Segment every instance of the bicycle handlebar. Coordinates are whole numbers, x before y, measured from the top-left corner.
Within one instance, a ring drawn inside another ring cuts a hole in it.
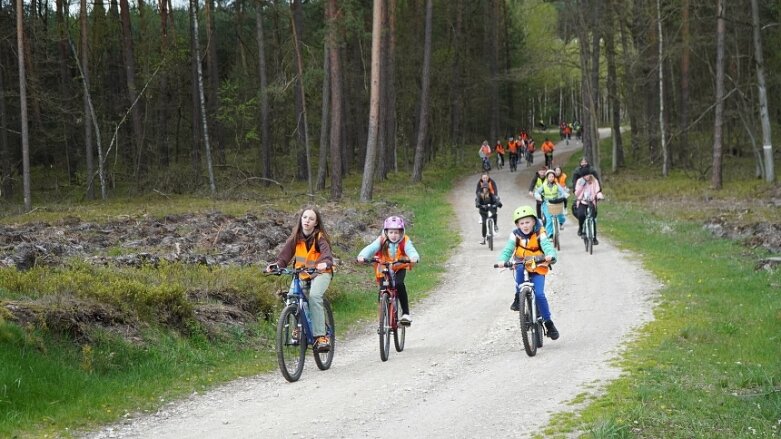
[[[393,265],[411,263],[412,261],[408,258],[402,258],[396,261],[386,261],[382,262],[380,258],[375,256],[362,262],[356,260],[356,262],[361,263],[367,264],[372,263],[376,263],[386,265]]]
[[[501,264],[494,264],[494,268],[513,268],[519,265],[524,265],[532,261],[536,264],[538,264],[546,262],[546,256],[542,255],[537,256],[526,256],[523,260],[519,261],[507,261]]]
[[[264,272],[265,275],[274,275],[278,276],[283,275],[290,275],[303,273],[312,274],[320,272],[320,270],[313,268],[302,267],[298,268],[281,268],[273,264],[271,271]]]

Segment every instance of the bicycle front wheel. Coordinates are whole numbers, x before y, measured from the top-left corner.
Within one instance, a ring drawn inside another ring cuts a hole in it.
[[[379,315],[379,324],[378,329],[380,353],[380,357],[382,361],[387,361],[389,357],[390,347],[390,336],[391,332],[389,311],[390,313],[390,298],[388,293],[382,293],[379,306],[380,310]]]
[[[521,311],[519,314],[523,345],[527,355],[531,357],[536,355],[537,343],[536,333],[538,332],[537,325],[533,310],[534,306],[533,297],[522,290]]]
[[[559,221],[557,216],[554,216],[553,218],[554,238],[553,236],[554,244],[556,250],[560,250],[560,236],[559,238],[560,226]]]
[[[490,218],[487,221],[486,239],[488,244],[489,251],[493,251],[493,240],[494,220]]]
[[[397,319],[396,317],[397,326],[393,334],[394,338],[394,343],[396,351],[399,352],[403,351],[405,344],[405,338],[406,326],[398,323],[401,317],[400,299],[397,297],[395,300],[395,308]]]
[[[593,218],[587,219],[586,228],[587,228],[586,235],[587,235],[586,250],[589,254],[593,254],[594,227]]]
[[[336,339],[334,321],[332,310],[329,302],[327,299],[323,299],[323,305],[325,317],[326,330],[326,334],[329,338],[331,346],[328,352],[318,352],[313,349],[315,363],[320,370],[326,370],[330,368],[333,359],[336,343]]]
[[[277,327],[276,338],[276,350],[279,368],[285,379],[290,382],[296,382],[300,377],[304,367],[307,342],[302,323],[303,317],[299,310],[298,305],[292,304],[284,308],[280,316]]]

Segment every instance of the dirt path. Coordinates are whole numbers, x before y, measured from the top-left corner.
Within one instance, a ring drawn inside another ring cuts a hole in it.
[[[389,361],[381,363],[373,324],[351,339],[340,342],[332,369],[321,373],[309,358],[300,382],[289,384],[277,372],[231,383],[207,393],[169,404],[158,412],[92,433],[89,437],[220,438],[335,437],[349,438],[414,436],[419,437],[522,437],[537,431],[556,412],[573,409],[566,403],[582,392],[596,392],[600,384],[617,376],[620,371],[609,363],[635,328],[650,319],[656,282],[642,270],[636,257],[612,246],[609,239],[601,238],[591,257],[586,253],[571,222],[563,229],[560,261],[548,277],[546,291],[561,338],[555,342],[548,339],[535,358],[528,357],[521,346],[517,315],[509,310],[514,285],[510,272],[497,273],[491,267],[498,253],[480,245],[480,230],[473,198],[477,175],[465,179],[454,189],[451,199],[458,216],[452,225],[459,227],[464,241],[447,265],[447,273],[441,285],[427,299],[413,305],[414,324],[407,333],[407,347],[401,354],[392,350]],[[500,242],[510,233],[511,213],[516,206],[533,202],[526,193],[532,175],[523,164],[515,174],[506,169],[494,173],[505,208],[499,212]],[[574,140],[567,148],[561,143],[559,153],[580,148]]]

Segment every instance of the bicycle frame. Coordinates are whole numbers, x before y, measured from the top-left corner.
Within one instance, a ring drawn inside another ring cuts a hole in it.
[[[308,308],[309,302],[308,297],[305,295],[300,278],[300,272],[294,271],[292,274],[293,278],[289,289],[284,301],[286,306],[294,304],[298,307],[298,313],[303,313],[305,325],[304,325],[298,329],[304,331],[308,345],[313,345],[315,341],[313,336],[312,323]]]

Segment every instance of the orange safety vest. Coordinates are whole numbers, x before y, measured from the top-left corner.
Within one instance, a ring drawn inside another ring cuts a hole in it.
[[[566,187],[567,174],[563,172],[562,172],[560,176],[556,177],[555,180],[560,186],[565,187]]]
[[[486,145],[482,145],[480,150],[485,156],[486,157],[490,157],[491,153],[491,149],[490,146]]]
[[[508,143],[508,149],[510,153],[515,154],[517,153],[517,149],[518,145],[516,141],[514,140],[509,142]]]
[[[547,154],[550,153],[552,153],[554,150],[554,145],[552,142],[548,141],[543,143],[542,148],[543,152]]]
[[[393,261],[390,256],[388,246],[383,250],[384,245],[387,239],[384,234],[381,236],[380,249],[373,255],[381,260],[379,261],[386,262]],[[405,250],[405,246],[408,239],[406,234],[398,244],[395,261],[404,258],[409,258]],[[375,263],[375,275],[378,280],[383,277],[382,269],[383,271],[384,267],[382,264]],[[411,270],[413,266],[409,263],[403,264],[396,264],[392,266],[394,271],[405,269]]]
[[[317,242],[323,234],[319,233],[315,238],[311,248],[307,249],[306,240],[298,240],[296,244],[294,260],[294,268],[300,268],[304,267],[309,268],[315,268],[321,255]],[[308,280],[312,277],[310,274],[301,272],[300,279],[304,280]],[[326,272],[331,272],[330,268],[326,270]]]
[[[529,239],[523,239],[516,235],[516,244],[515,257],[520,260],[522,260],[527,256],[539,256],[544,254],[540,245],[539,238],[540,232],[532,233]],[[549,267],[545,265],[538,264],[533,271],[539,274],[544,275],[548,273]]]
[[[501,143],[497,143],[497,144],[495,147],[495,151],[499,154],[504,154],[505,150],[504,151],[504,147]]]

